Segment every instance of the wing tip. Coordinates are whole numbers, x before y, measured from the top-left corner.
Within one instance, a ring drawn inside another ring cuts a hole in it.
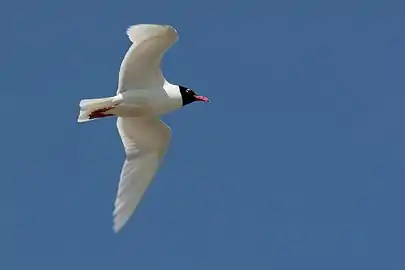
[[[113,213],[113,227],[112,225],[113,231],[118,234],[127,223],[129,219],[130,216],[124,215],[121,213],[119,213],[120,209],[118,208],[116,208]]]
[[[120,227],[115,224],[114,223],[113,228],[114,233],[118,234],[120,232],[121,228],[122,227]]]
[[[145,31],[147,27],[148,28],[153,28],[158,29],[158,28],[168,31],[172,33],[177,37],[178,36],[178,32],[172,25],[150,24],[133,24],[135,25],[131,25],[126,29],[126,33],[131,42],[135,43],[136,40],[140,34],[141,33],[136,33],[139,29],[142,33],[143,32],[142,29],[143,27]]]
[[[113,224],[112,228],[115,233],[118,234],[124,226],[126,222],[118,222],[117,218],[116,220],[115,218]]]

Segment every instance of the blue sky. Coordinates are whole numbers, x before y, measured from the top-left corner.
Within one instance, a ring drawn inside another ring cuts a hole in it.
[[[322,1],[318,0],[264,1],[129,1],[27,0],[23,1],[4,1],[0,4],[1,58],[0,84],[2,98],[1,177],[0,269],[30,269],[53,270],[87,269],[200,270],[232,269],[323,270],[380,269],[399,270],[405,269],[404,179],[405,175],[404,80],[405,63],[404,4],[399,1]],[[168,52],[163,63],[164,73],[171,82],[184,84],[211,98],[212,104],[194,104],[163,118],[172,127],[173,139],[164,163],[132,219],[119,235],[113,233],[111,215],[124,154],[115,126],[115,118],[83,124],[76,123],[79,99],[108,96],[116,92],[119,64],[129,45],[125,30],[130,24],[154,23],[171,24],[178,29],[181,38]]]

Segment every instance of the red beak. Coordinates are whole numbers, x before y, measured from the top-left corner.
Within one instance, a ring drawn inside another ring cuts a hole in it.
[[[197,101],[208,102],[209,102],[209,99],[208,98],[204,96],[203,96],[198,95],[194,96]]]

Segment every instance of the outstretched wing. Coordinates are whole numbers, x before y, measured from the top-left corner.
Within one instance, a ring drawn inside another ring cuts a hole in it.
[[[144,24],[130,26],[127,30],[127,34],[132,43],[133,43],[125,55],[120,67],[118,89],[117,93],[133,89],[140,89],[159,88],[163,86],[165,79],[162,73],[160,63],[164,54],[171,45],[178,40],[178,36],[177,32],[173,27],[166,25]]]
[[[156,118],[150,117],[128,118],[117,117],[117,127],[125,149],[126,157],[122,170],[116,198],[114,213],[114,230],[117,232],[125,225],[135,210],[143,195],[152,180],[158,169],[169,144],[170,138],[170,128],[163,122]]]

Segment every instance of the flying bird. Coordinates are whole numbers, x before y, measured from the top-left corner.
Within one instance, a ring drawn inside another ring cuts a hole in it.
[[[117,117],[117,129],[122,141],[126,156],[121,173],[113,213],[113,229],[116,233],[121,230],[130,218],[142,198],[144,193],[154,177],[168,148],[171,135],[170,127],[160,120],[160,116],[171,112],[196,101],[209,102],[208,98],[197,94],[190,88],[180,85],[173,84],[167,81],[162,73],[161,62],[165,53],[178,39],[178,33],[171,25],[140,24],[130,26],[126,32],[132,44],[126,53],[120,66],[117,91],[116,95],[104,98],[82,99],[79,104],[80,110],[77,122],[86,122],[97,119],[115,116]]]

